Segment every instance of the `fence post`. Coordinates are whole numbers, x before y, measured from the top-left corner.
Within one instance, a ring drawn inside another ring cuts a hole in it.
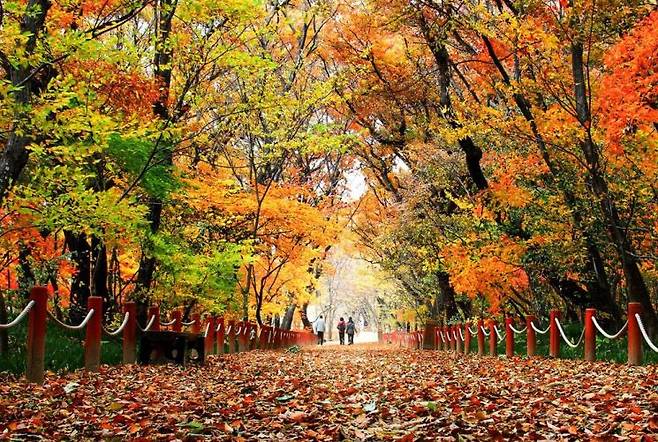
[[[217,319],[215,324],[216,328],[219,327],[219,331],[216,331],[216,336],[217,354],[225,354],[225,345],[224,347],[225,338],[224,340],[225,330],[224,317],[222,316]]]
[[[470,350],[471,340],[471,336],[469,324],[468,320],[465,324],[464,331],[465,335],[464,350],[464,354],[469,354]]]
[[[497,345],[496,322],[493,318],[489,322],[489,352],[491,356],[496,356],[497,354]]]
[[[42,384],[44,379],[45,345],[48,293],[46,287],[32,287],[30,295],[30,300],[36,302],[29,312],[28,321],[27,354],[26,378],[30,382]]]
[[[584,335],[584,359],[591,362],[596,360],[596,332],[593,324],[592,317],[595,316],[596,310],[593,308],[587,308],[585,312]]]
[[[97,372],[100,366],[101,346],[102,321],[103,315],[103,298],[96,296],[90,296],[87,301],[87,309],[89,313],[93,308],[94,312],[89,320],[86,327],[86,335],[84,347],[85,351],[85,369],[88,371]]]
[[[129,301],[124,304],[124,313],[128,313],[128,321],[123,332],[123,341],[122,345],[123,349],[123,364],[134,364],[136,360],[136,348],[137,326],[137,307],[135,302]]]
[[[173,316],[174,323],[172,326],[172,330],[175,332],[181,332],[182,330],[182,311],[179,309],[175,309],[172,313],[172,318]]]
[[[229,320],[228,323],[227,329],[228,353],[236,353],[235,342],[235,334],[236,324],[234,320]]]
[[[463,347],[461,337],[461,323],[457,323],[454,329],[456,337],[456,349],[457,353],[463,353]]]
[[[514,339],[515,335],[511,327],[513,321],[511,317],[507,316],[505,319],[506,333],[505,340],[506,338],[506,357],[510,358],[514,356]]]
[[[481,355],[480,356],[484,355],[484,341],[485,335],[484,337],[483,326],[484,322],[481,318],[477,323],[477,335],[478,355]]]
[[[532,324],[537,318],[533,315],[527,315],[526,318],[527,347],[527,356],[530,357],[534,356],[536,353],[536,334]]]
[[[149,307],[148,312],[147,325],[150,320],[152,316],[153,317],[155,318],[153,323],[150,329],[148,330],[153,331],[160,331],[161,327],[160,326],[160,310],[159,305],[156,305]]]
[[[549,330],[550,328],[549,349],[549,353],[550,357],[558,358],[560,353],[560,341],[559,332],[557,326],[556,319],[560,319],[560,312],[557,310],[551,310],[549,315],[550,323]]]
[[[640,365],[642,362],[642,344],[639,326],[635,314],[639,314],[641,317],[642,311],[641,303],[635,302],[630,302],[628,305],[627,315],[628,323],[628,365]]]
[[[198,334],[201,333],[201,318],[199,313],[196,313],[192,314],[191,318],[193,322],[192,327],[192,333]]]
[[[206,333],[204,344],[204,353],[206,357],[213,354],[214,346],[214,334],[215,336],[214,327],[214,319],[211,315],[206,318],[207,335]]]

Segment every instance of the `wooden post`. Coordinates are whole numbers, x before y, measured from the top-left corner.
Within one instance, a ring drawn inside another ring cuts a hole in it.
[[[643,355],[642,354],[642,338],[638,322],[634,315],[639,314],[641,318],[642,311],[642,307],[640,303],[636,302],[630,302],[628,305],[627,315],[628,323],[628,365],[638,365],[642,364]]]
[[[201,333],[201,318],[199,313],[193,313],[191,317],[193,322],[192,327],[192,333],[198,334]]]
[[[42,384],[44,380],[45,348],[47,309],[48,293],[46,287],[35,287],[31,289],[30,300],[36,302],[28,314],[27,354],[26,377],[29,382]]]
[[[527,356],[531,357],[535,356],[536,352],[536,333],[531,324],[537,319],[534,315],[527,315],[526,318],[527,347]]]
[[[225,354],[225,330],[224,317],[222,316],[217,319],[215,324],[216,328],[219,327],[219,331],[216,331],[216,336],[217,354]]]
[[[173,316],[174,323],[172,326],[172,330],[175,332],[181,332],[182,330],[182,311],[179,309],[175,309],[172,313],[172,318]]]
[[[228,352],[229,353],[236,353],[236,350],[235,346],[236,346],[235,340],[236,324],[234,320],[230,320],[228,321],[227,330]]]
[[[587,308],[585,312],[584,335],[584,359],[591,362],[596,360],[596,333],[592,319],[595,315],[596,311],[594,308]]]
[[[124,304],[124,313],[128,313],[128,321],[123,332],[123,364],[134,364],[136,361],[136,348],[137,326],[137,307],[135,302],[129,301]]]
[[[464,350],[464,354],[469,354],[470,350],[471,340],[471,335],[469,326],[469,322],[465,323],[464,331],[465,335]]]
[[[96,296],[89,296],[87,303],[87,311],[95,310],[93,314],[89,320],[86,327],[86,336],[84,345],[85,355],[84,354],[85,369],[92,372],[97,372],[100,366],[101,346],[102,323],[103,313],[103,298]]]
[[[492,357],[497,355],[497,345],[496,322],[493,318],[489,322],[489,353]]]
[[[550,335],[549,340],[549,353],[550,357],[558,358],[560,353],[560,339],[559,332],[557,326],[556,319],[560,319],[560,312],[557,310],[551,310],[549,316],[550,322],[549,331]]]
[[[155,318],[153,323],[149,331],[159,331],[161,330],[160,321],[160,309],[158,305],[153,306],[149,307],[148,312],[147,325],[150,320],[151,320],[151,316]]]
[[[485,338],[483,330],[484,321],[481,318],[477,323],[477,335],[478,355],[481,355],[480,356],[484,355],[484,344]]]
[[[506,331],[506,337],[505,335],[506,343],[506,357],[511,358],[514,354],[514,339],[515,335],[512,329],[512,323],[513,321],[511,317],[507,316],[505,319]]]
[[[424,330],[424,337],[423,344],[422,348],[428,350],[433,350],[436,345],[435,338],[436,334],[435,329],[436,331],[436,321],[432,320],[427,320]]]
[[[461,331],[461,327],[462,327],[461,323],[458,323],[454,328],[456,336],[456,349],[457,353],[463,353],[463,343],[461,338],[462,336]]]
[[[214,338],[215,334],[214,329],[214,319],[211,315],[206,318],[207,335],[206,333],[204,344],[204,352],[206,357],[213,354],[214,346]],[[204,333],[206,330],[204,327]]]

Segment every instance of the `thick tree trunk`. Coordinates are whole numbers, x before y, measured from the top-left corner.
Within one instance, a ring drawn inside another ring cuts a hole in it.
[[[0,329],[0,355],[7,355],[9,347],[8,336],[8,329]],[[5,299],[5,292],[2,290],[0,290],[0,323],[5,324],[8,322],[8,318]]]
[[[615,247],[625,278],[629,301],[640,302],[643,307],[645,318],[650,328],[655,331],[658,325],[656,314],[651,301],[649,292],[639,268],[639,263],[634,252],[632,243],[622,223],[616,203],[611,197],[605,175],[601,167],[599,155],[599,148],[592,139],[591,132],[591,115],[589,107],[583,57],[583,43],[576,39],[571,45],[572,69],[574,84],[574,94],[576,105],[576,113],[585,133],[584,137],[580,142],[581,149],[587,163],[590,185],[591,189],[598,201],[602,216],[605,221],[610,238]]]
[[[281,321],[281,328],[286,330],[290,330],[292,326],[292,322],[294,317],[294,313],[297,307],[296,304],[291,304],[287,309]]]
[[[91,293],[91,276],[92,271],[91,262],[91,255],[92,251],[85,234],[81,234],[65,231],[64,234],[66,246],[69,251],[74,262],[77,270],[72,279],[70,297],[69,320],[74,324],[79,323],[85,316],[87,308],[87,301]]]

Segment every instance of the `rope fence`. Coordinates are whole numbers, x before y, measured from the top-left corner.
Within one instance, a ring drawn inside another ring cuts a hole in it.
[[[595,309],[589,308],[585,310],[584,325],[577,339],[573,339],[568,336],[560,320],[562,314],[557,310],[551,310],[549,317],[548,326],[544,329],[537,327],[538,321],[534,315],[526,315],[524,327],[515,326],[513,317],[505,317],[505,328],[499,328],[494,319],[473,321],[441,326],[430,320],[422,332],[395,331],[382,334],[381,342],[409,348],[417,348],[453,351],[466,354],[471,352],[471,342],[476,341],[478,355],[485,355],[485,346],[488,339],[488,355],[496,356],[499,344],[505,340],[505,356],[512,357],[515,353],[515,335],[525,335],[527,356],[536,356],[537,335],[548,335],[548,353],[550,357],[560,358],[560,347],[562,342],[572,349],[582,348],[583,358],[588,361],[596,361],[596,345],[597,333],[606,339],[615,340],[626,334],[628,347],[627,360],[629,365],[638,365],[642,363],[643,343],[650,350],[658,353],[658,346],[652,340],[643,322],[641,304],[633,302],[628,304],[627,319],[618,331],[610,333],[603,329]]]
[[[0,325],[0,329],[8,329],[14,327],[28,317],[25,378],[30,382],[43,383],[45,370],[47,321],[67,330],[84,331],[84,368],[89,371],[98,371],[100,367],[102,336],[120,336],[123,349],[123,364],[131,364],[137,361],[137,344],[138,332],[145,338],[150,333],[181,333],[187,336],[197,336],[203,340],[203,363],[205,356],[261,349],[279,349],[297,345],[310,345],[316,342],[315,334],[306,330],[286,330],[245,321],[225,321],[223,317],[208,315],[202,320],[200,313],[193,313],[190,321],[183,322],[182,309],[175,309],[171,312],[169,321],[164,322],[160,321],[160,306],[152,306],[148,308],[146,327],[142,328],[138,321],[137,306],[135,302],[126,302],[123,306],[123,317],[120,325],[114,330],[108,330],[103,325],[103,298],[90,295],[87,301],[87,312],[81,322],[76,325],[67,324],[48,311],[48,290],[44,287],[34,287],[31,291],[29,301],[17,316],[9,323]],[[192,327],[189,332],[182,333],[183,327]],[[169,330],[162,329],[170,326]]]

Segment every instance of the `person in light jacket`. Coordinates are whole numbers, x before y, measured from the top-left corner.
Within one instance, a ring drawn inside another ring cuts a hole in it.
[[[315,330],[317,334],[318,340],[318,345],[323,345],[324,341],[325,323],[324,319],[322,315],[321,314],[317,320],[316,319],[315,326]]]

